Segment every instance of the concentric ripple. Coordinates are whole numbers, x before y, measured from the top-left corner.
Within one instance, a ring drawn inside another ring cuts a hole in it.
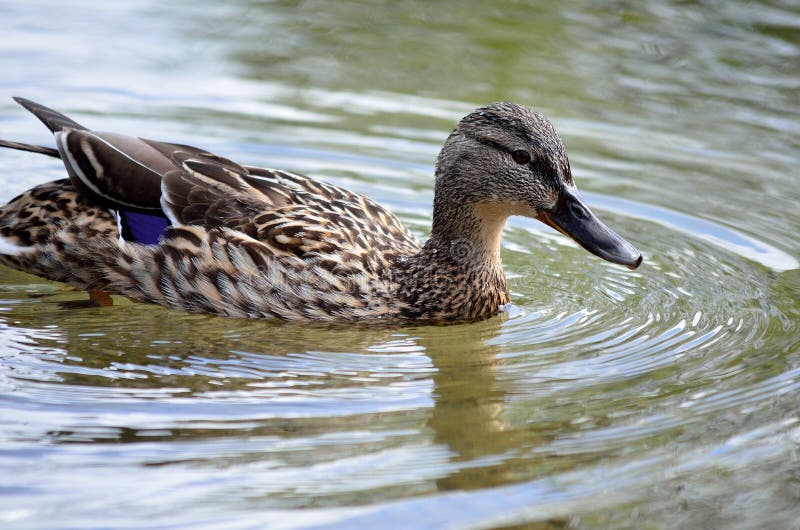
[[[617,482],[618,493],[597,507],[630,503],[652,493],[650,476],[669,466],[668,454],[685,446],[692,452],[683,465],[708,472],[726,467],[710,455],[718,443],[739,445],[731,435],[771,421],[776,432],[797,427],[779,412],[797,404],[800,375],[784,355],[798,326],[771,298],[775,273],[729,250],[654,223],[632,223],[620,213],[603,212],[613,226],[626,226],[626,236],[646,250],[646,265],[635,272],[601,262],[545,228],[515,219],[507,231],[504,255],[515,302],[508,314],[482,323],[460,326],[382,329],[264,323],[185,314],[124,301],[112,309],[66,309],[65,303],[83,296],[11,271],[4,275],[0,416],[3,432],[0,465],[16,467],[14,504],[3,507],[6,517],[31,518],[44,506],[63,506],[71,474],[97,467],[89,484],[71,494],[66,514],[74,521],[90,520],[94,511],[86,499],[102,495],[125,498],[123,491],[135,485],[138,495],[115,508],[154,513],[148,499],[169,494],[172,503],[206,506],[200,511],[269,509],[260,516],[273,523],[280,510],[306,508],[297,524],[349,525],[362,520],[378,528],[383,514],[405,509],[403,499],[471,485],[508,484],[472,493],[488,526],[500,516],[489,507],[496,494],[520,499],[506,506],[514,521],[566,516],[597,493],[585,480],[598,472]],[[791,445],[772,434],[755,434],[746,443],[756,469],[786,455]],[[425,511],[409,517],[409,525],[445,506],[462,506],[448,494],[410,503]],[[387,504],[367,509],[321,509],[325,506],[360,505],[367,499]],[[44,485],[36,478],[52,465],[62,470]],[[33,452],[20,450],[31,442],[41,445]],[[635,471],[615,476],[614,466]],[[207,482],[212,469],[223,473]],[[554,483],[538,479],[544,472]]]
[[[800,294],[798,192],[798,12],[786,2],[634,3],[608,6],[552,1],[530,6],[512,2],[474,3],[461,10],[434,3],[337,4],[232,2],[191,8],[174,3],[9,3],[4,12],[0,92],[28,97],[70,112],[86,126],[193,144],[245,163],[291,169],[365,193],[391,208],[423,239],[429,231],[435,154],[459,118],[480,104],[505,99],[531,105],[550,117],[565,141],[576,183],[597,215],[642,251],[646,262],[635,272],[603,262],[533,219],[512,218],[504,233],[503,259],[513,294],[508,312],[487,321],[463,325],[390,327],[281,324],[192,315],[120,300],[111,308],[76,308],[83,294],[7,269],[0,270],[0,528],[248,528],[788,528],[800,521]],[[42,181],[64,177],[57,160],[4,151],[2,201]],[[4,97],[0,102],[0,137],[46,144],[47,132]]]

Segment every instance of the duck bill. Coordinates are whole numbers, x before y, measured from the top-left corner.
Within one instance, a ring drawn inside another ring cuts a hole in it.
[[[610,262],[626,266],[632,270],[637,268],[642,263],[642,255],[633,245],[624,239],[598,219],[583,202],[573,190],[563,190],[555,207],[551,211],[541,213],[539,217],[541,221],[573,239],[582,247],[593,254]]]

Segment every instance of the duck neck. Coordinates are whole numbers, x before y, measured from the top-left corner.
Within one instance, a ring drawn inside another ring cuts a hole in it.
[[[401,277],[398,297],[404,302],[400,312],[407,318],[437,320],[476,320],[490,317],[498,312],[500,306],[509,303],[508,287],[500,259],[501,232],[507,216],[488,208],[460,205],[456,208],[436,212],[431,236],[418,254],[407,259],[401,267]]]
[[[435,208],[431,237],[425,245],[428,249],[446,250],[449,257],[461,263],[478,267],[485,267],[500,263],[500,252],[502,231],[508,215],[490,204],[481,203],[469,205],[453,205],[449,208]]]

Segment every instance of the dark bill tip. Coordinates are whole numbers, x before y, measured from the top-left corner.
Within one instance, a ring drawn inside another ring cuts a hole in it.
[[[596,217],[573,191],[563,190],[555,207],[552,211],[542,213],[538,219],[573,239],[586,250],[599,257],[613,263],[625,266],[632,270],[638,268],[643,260],[641,253],[630,243],[617,234]]]
[[[627,265],[630,270],[634,270],[638,268],[640,266],[643,261],[643,256],[639,252],[638,258],[634,260],[634,262],[628,265]]]

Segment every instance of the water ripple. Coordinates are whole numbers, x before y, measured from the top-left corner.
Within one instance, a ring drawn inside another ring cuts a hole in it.
[[[512,525],[593,528],[785,528],[799,519],[800,271],[798,267],[797,108],[797,12],[786,3],[641,3],[623,6],[541,4],[535,16],[522,4],[475,3],[465,10],[442,9],[434,3],[370,8],[349,0],[299,12],[292,4],[233,2],[188,10],[177,4],[123,3],[111,9],[49,1],[6,5],[0,91],[40,99],[95,127],[195,144],[246,163],[293,169],[367,194],[393,209],[422,239],[429,232],[435,156],[456,120],[479,104],[504,98],[532,105],[552,118],[567,145],[575,178],[599,216],[645,252],[644,266],[634,272],[602,262],[535,220],[512,218],[504,234],[503,256],[514,304],[500,317],[467,325],[387,328],[277,324],[187,314],[121,301],[111,308],[73,310],[61,305],[85,296],[5,268],[0,275],[0,526],[39,528],[493,528]],[[63,177],[58,161],[6,152],[3,200],[43,180]],[[6,97],[0,103],[3,136],[44,143],[53,140]]]

